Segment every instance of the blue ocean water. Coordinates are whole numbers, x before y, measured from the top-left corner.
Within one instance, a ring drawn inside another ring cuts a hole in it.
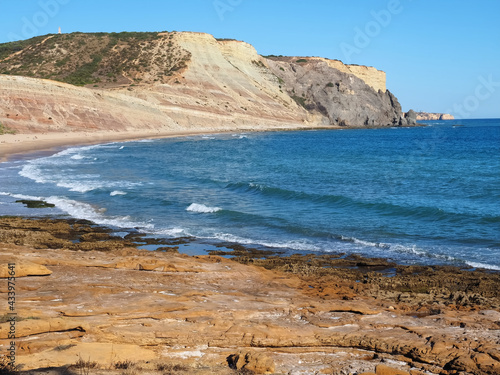
[[[300,131],[224,134],[97,145],[67,149],[49,156],[0,164],[0,214],[72,216],[121,229],[134,228],[156,237],[195,236],[201,244],[226,241],[290,252],[315,252],[356,253],[371,257],[383,257],[405,264],[449,264],[500,269],[500,119],[477,120],[429,121],[426,127]],[[14,200],[25,197],[43,199],[57,206],[52,209],[27,209]]]

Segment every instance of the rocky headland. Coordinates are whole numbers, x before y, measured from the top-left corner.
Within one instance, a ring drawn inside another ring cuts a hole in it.
[[[390,374],[408,375],[435,374],[500,374],[500,276],[498,272],[441,267],[398,266],[383,260],[337,255],[279,257],[240,247],[210,255],[192,257],[177,253],[177,244],[187,239],[161,240],[157,251],[137,250],[138,244],[146,241],[134,233],[124,238],[113,236],[110,230],[77,220],[2,218],[0,222],[0,289],[3,296],[7,295],[8,263],[15,263],[16,285],[15,361],[26,374],[267,374]],[[0,344],[3,352],[12,344],[7,335],[11,330],[5,298],[3,321],[0,325]]]
[[[162,136],[183,132],[288,129],[320,127],[368,127],[415,125],[415,119],[404,115],[396,97],[385,88],[385,73],[371,67],[344,64],[337,60],[303,57],[263,57],[248,43],[232,40],[218,40],[208,34],[185,32],[159,33],[81,34],[50,35],[0,45],[0,140],[3,150],[16,143],[31,142],[28,149],[34,149],[45,140],[63,138],[58,142],[65,145],[72,134],[81,133],[88,135],[78,137],[84,144],[86,136],[94,140],[98,134],[102,140]],[[0,150],[0,157],[7,152]]]
[[[453,115],[444,113],[434,113],[420,112],[416,112],[416,119],[419,120],[453,120],[455,119]]]

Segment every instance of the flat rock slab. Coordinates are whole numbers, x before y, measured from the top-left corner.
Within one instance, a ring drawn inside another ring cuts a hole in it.
[[[338,299],[336,295],[315,294],[301,278],[295,275],[242,264],[217,256],[193,257],[125,248],[106,251],[77,251],[62,249],[39,249],[11,244],[0,244],[1,259],[8,263],[13,259],[17,265],[32,264],[50,269],[51,273],[45,276],[27,276],[16,279],[16,345],[17,363],[24,365],[24,369],[67,366],[77,363],[81,358],[96,364],[92,371],[114,370],[113,366],[121,361],[130,361],[143,367],[156,361],[160,369],[166,363],[174,363],[192,374],[213,373],[231,373],[230,365],[260,373],[368,373],[385,374],[452,373],[500,374],[499,326],[498,319],[500,312],[495,309],[461,311],[453,308],[440,307],[438,314],[419,316],[408,313],[406,303],[389,302],[363,295],[360,288],[347,299]],[[11,323],[4,319],[0,326],[0,347],[4,350],[11,344],[8,335]],[[7,293],[7,279],[0,284],[1,294]],[[340,280],[332,280],[329,289]],[[139,373],[148,373],[144,368]]]

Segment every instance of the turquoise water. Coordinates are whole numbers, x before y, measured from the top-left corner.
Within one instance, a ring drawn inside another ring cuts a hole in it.
[[[457,120],[426,122],[427,127],[227,134],[109,144],[68,149],[47,157],[0,164],[0,213],[27,215],[67,215],[91,220],[118,228],[136,228],[151,235],[171,237],[194,236],[201,244],[226,241],[292,252],[314,252],[357,253],[367,256],[384,257],[406,264],[454,264],[500,269],[500,120]],[[13,201],[21,197],[41,198],[56,205],[54,209],[30,210]]]

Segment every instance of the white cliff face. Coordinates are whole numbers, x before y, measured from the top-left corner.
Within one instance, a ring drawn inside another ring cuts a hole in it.
[[[454,116],[450,114],[440,113],[417,112],[416,115],[417,116],[417,120],[453,120]]]

